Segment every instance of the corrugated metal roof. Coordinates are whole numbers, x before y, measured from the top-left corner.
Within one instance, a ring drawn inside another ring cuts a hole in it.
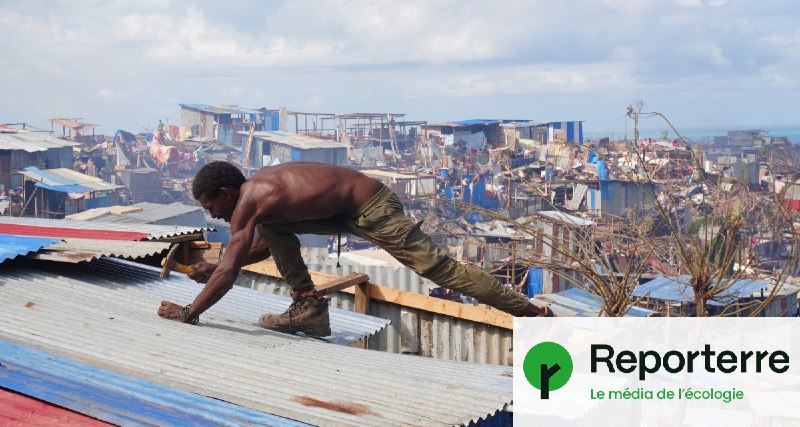
[[[264,131],[262,132],[254,132],[254,137],[301,149],[308,149],[325,148],[329,149],[336,148],[348,148],[348,145],[335,141],[316,138],[307,135],[281,132],[275,131]],[[241,134],[248,135],[248,132],[238,132]]]
[[[225,314],[224,303],[232,304],[236,294],[248,293],[250,302],[236,306],[241,314],[248,309],[260,313],[275,296],[239,287],[235,288],[194,326],[167,321],[156,316],[155,311],[161,299],[168,298],[184,304],[187,300],[176,292],[180,287],[193,296],[199,287],[188,279],[162,281],[123,261],[102,260],[98,262],[55,268],[49,264],[32,266],[14,261],[14,267],[0,269],[0,337],[51,352],[128,372],[136,376],[281,416],[321,425],[459,425],[495,414],[512,400],[512,370],[507,367],[461,363],[357,349],[263,330],[253,323],[255,317],[247,314],[245,321]]]
[[[501,120],[483,119],[469,119],[465,120],[455,121],[451,123],[461,125],[492,125],[501,123]]]
[[[596,224],[593,221],[579,217],[567,214],[563,212],[557,211],[539,211],[535,213],[549,219],[570,225],[577,226],[587,226]]]
[[[83,221],[96,221],[120,223],[153,223],[193,213],[199,211],[204,211],[201,207],[178,203],[168,204],[161,204],[145,202],[141,202],[133,205],[108,207],[91,209],[80,213],[67,216],[65,219]]]
[[[0,389],[0,425],[7,426],[51,426],[72,425],[85,427],[114,426],[111,424],[96,420],[90,417],[17,393]],[[0,379],[2,379],[2,373],[0,373]]]
[[[48,237],[68,237],[106,239],[115,232],[130,233],[144,233],[146,239],[158,239],[188,234],[197,233],[211,229],[207,227],[186,227],[166,225],[155,225],[135,223],[128,224],[124,223],[116,223],[112,224],[100,222],[64,220],[39,218],[0,216],[0,234],[13,227],[18,235],[31,235],[25,231],[28,227],[32,232],[45,227],[51,227],[54,235]]]
[[[242,108],[234,105],[217,106],[204,104],[178,104],[182,107],[214,114],[263,114],[263,112],[258,110]]]
[[[554,294],[544,294],[535,296],[537,299],[560,306],[570,311],[570,316],[585,317],[594,317],[599,316],[601,306],[599,297],[594,297],[579,288],[573,288]],[[629,317],[647,317],[660,315],[659,313],[651,310],[635,306],[631,306],[624,316]]]
[[[0,340],[0,387],[26,394],[42,401],[35,401],[41,406],[46,406],[45,401],[86,415],[74,415],[46,425],[106,425],[101,420],[119,425],[205,426],[232,425],[302,425],[299,422],[253,410],[219,400],[179,390],[48,353]],[[2,424],[4,413],[2,405],[4,398],[0,395],[0,424]],[[31,416],[27,421],[40,425],[46,424]]]
[[[31,166],[20,171],[26,178],[37,182],[37,186],[57,191],[70,192],[113,191],[124,187],[124,186],[112,184],[95,177],[92,177],[70,169],[64,168],[58,168],[42,170]]]
[[[21,130],[9,131],[6,129],[0,131],[0,150],[20,150],[31,153],[44,151],[55,148],[72,147],[78,144],[72,142],[63,140],[41,133],[37,133]]]
[[[20,255],[25,255],[31,252],[35,252],[44,247],[60,242],[60,239],[45,237],[20,236],[7,234],[0,234],[0,263],[8,259],[12,259]]]
[[[110,256],[132,259],[137,259],[162,253],[168,250],[171,244],[167,242],[145,241],[129,241],[109,240],[79,239],[69,238],[62,242],[55,243],[41,250],[37,253],[29,255],[28,258],[74,263],[88,261]]]
[[[669,301],[694,302],[694,292],[690,284],[690,276],[684,275],[685,276],[664,277],[660,277],[640,285],[634,288],[633,295],[639,297],[649,296],[651,298]],[[713,300],[706,301],[710,305],[714,305],[723,306],[738,299],[749,297],[763,288],[770,290],[772,285],[770,281],[757,279],[742,279],[733,282],[726,291],[723,292]]]

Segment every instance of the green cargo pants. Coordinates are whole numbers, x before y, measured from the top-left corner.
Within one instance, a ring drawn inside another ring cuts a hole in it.
[[[421,223],[416,224],[406,218],[399,198],[389,189],[384,187],[355,213],[323,219],[287,223],[259,224],[258,229],[282,276],[293,289],[300,289],[314,285],[301,255],[299,241],[295,234],[313,234],[330,235],[340,233],[349,233],[374,243],[385,250],[403,264],[422,276],[441,286],[469,295],[483,303],[515,315],[522,313],[529,302],[526,297],[499,283],[493,276],[474,266],[462,264],[449,257],[447,253],[436,245],[420,228]]]

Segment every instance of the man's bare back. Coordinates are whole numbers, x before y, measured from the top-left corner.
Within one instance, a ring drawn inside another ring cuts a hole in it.
[[[241,187],[242,200],[251,199],[257,204],[257,215],[262,222],[290,222],[304,220],[327,218],[337,215],[348,215],[354,213],[382,188],[383,184],[354,170],[327,164],[303,162],[293,162],[262,169]]]

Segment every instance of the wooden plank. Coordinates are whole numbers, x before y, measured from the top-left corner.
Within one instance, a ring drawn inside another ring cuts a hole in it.
[[[369,310],[369,293],[370,289],[368,281],[365,281],[360,283],[354,287],[354,293],[355,297],[354,302],[354,311],[358,313],[367,314]]]
[[[368,275],[361,273],[353,273],[347,276],[341,277],[331,276],[335,278],[315,287],[315,288],[320,295],[327,295],[357,285],[367,284],[369,280]],[[364,311],[359,313],[365,313]]]
[[[472,306],[400,290],[370,283],[369,288],[370,299],[374,301],[382,301],[420,310],[499,327],[509,330],[513,330],[513,315],[494,309]],[[245,270],[280,278],[280,274],[272,261],[263,261],[244,267]],[[314,283],[324,283],[338,278],[338,276],[314,272],[309,272]],[[345,289],[341,291],[352,294],[356,293],[351,289]]]

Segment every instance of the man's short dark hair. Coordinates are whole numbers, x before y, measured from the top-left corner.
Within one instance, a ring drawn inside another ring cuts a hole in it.
[[[246,180],[241,171],[233,165],[227,162],[220,161],[216,161],[205,165],[198,172],[193,181],[192,188],[193,197],[199,200],[200,196],[206,199],[213,199],[218,196],[222,187],[228,187],[238,189]]]

